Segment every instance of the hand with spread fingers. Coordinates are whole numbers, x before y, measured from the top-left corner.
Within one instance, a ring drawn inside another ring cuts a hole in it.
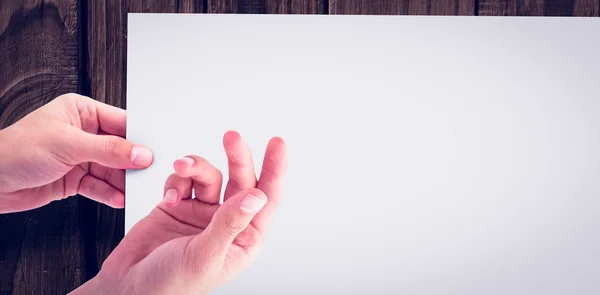
[[[106,294],[206,294],[231,279],[252,263],[257,256],[271,220],[281,199],[283,179],[287,166],[287,154],[284,141],[277,137],[270,140],[265,155],[261,173],[257,181],[250,150],[237,132],[229,131],[224,136],[223,143],[228,159],[229,178],[226,187],[223,204],[219,204],[223,177],[220,171],[203,158],[196,156],[188,156],[174,162],[174,173],[166,181],[163,200],[150,214],[135,225],[105,262],[97,276],[71,294],[101,293]]]
[[[144,169],[153,163],[153,155],[150,149],[133,143],[124,139],[126,127],[126,111],[77,94],[64,94],[29,114],[14,124],[0,131],[0,213],[18,212],[37,208],[54,201],[78,194],[116,208],[123,208],[124,202],[125,169]]]

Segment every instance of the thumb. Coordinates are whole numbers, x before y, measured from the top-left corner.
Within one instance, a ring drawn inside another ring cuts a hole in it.
[[[209,253],[220,254],[224,254],[237,236],[248,227],[254,216],[263,208],[267,201],[266,195],[260,190],[254,188],[245,190],[236,194],[223,203],[217,211],[206,229],[200,236],[196,237]]]
[[[77,135],[80,140],[77,140],[78,145],[74,147],[71,153],[77,162],[94,162],[106,167],[118,169],[127,169],[146,168],[152,164],[153,160],[153,153],[149,148],[135,144],[127,140],[117,136],[109,135],[99,135],[83,132],[78,132]]]

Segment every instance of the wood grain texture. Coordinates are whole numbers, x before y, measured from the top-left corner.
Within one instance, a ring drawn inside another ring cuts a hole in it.
[[[478,9],[479,15],[486,16],[571,16],[594,17],[598,16],[599,10],[599,5],[600,1],[596,0],[479,0],[479,4]]]
[[[253,14],[327,14],[328,10],[328,0],[208,0],[208,4],[207,13],[230,13]]]
[[[540,16],[544,15],[544,0],[522,0],[524,1],[516,0],[479,0],[479,4],[478,11],[480,16]]]
[[[208,13],[229,13],[252,14],[265,14],[267,11],[267,0],[208,0]]]
[[[275,1],[271,0],[266,2],[266,12],[270,14],[328,14],[328,0],[282,0]]]
[[[475,11],[476,5],[475,0],[329,0],[329,10],[330,14],[350,14],[373,15],[475,15]]]
[[[573,5],[572,15],[582,17],[596,17],[600,16],[600,0],[576,0]]]
[[[3,68],[0,72],[0,128],[7,127],[29,113],[62,94],[79,90],[78,76],[80,69],[78,45],[79,41],[79,21],[78,4],[76,0],[44,1],[0,1],[0,64]],[[87,273],[86,251],[90,246],[84,237],[86,220],[80,206],[81,198],[70,198],[59,202],[54,202],[40,209],[14,214],[0,215],[0,290],[0,294],[65,294],[79,285],[92,274]]]

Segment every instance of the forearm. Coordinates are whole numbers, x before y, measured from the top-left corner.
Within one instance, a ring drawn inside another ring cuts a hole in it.
[[[15,126],[13,125],[0,130],[0,195],[3,193],[7,193],[13,191],[10,187],[14,177],[15,173],[15,162],[21,158],[18,151],[15,147],[16,135]]]
[[[4,171],[8,168],[9,156],[9,145],[6,133],[7,128],[0,130],[0,194],[5,191],[5,188],[8,176],[8,171]]]

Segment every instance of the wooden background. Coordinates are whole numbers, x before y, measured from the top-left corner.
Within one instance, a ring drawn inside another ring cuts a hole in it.
[[[180,13],[366,14],[458,15],[513,16],[579,16],[598,17],[600,0],[282,0],[44,0],[0,0],[0,129],[10,125],[26,114],[63,93],[76,92],[125,109],[126,37],[127,12]],[[123,237],[124,211],[112,209],[80,197],[73,197],[36,210],[14,214],[0,215],[0,294],[65,294],[94,276],[107,256]]]

